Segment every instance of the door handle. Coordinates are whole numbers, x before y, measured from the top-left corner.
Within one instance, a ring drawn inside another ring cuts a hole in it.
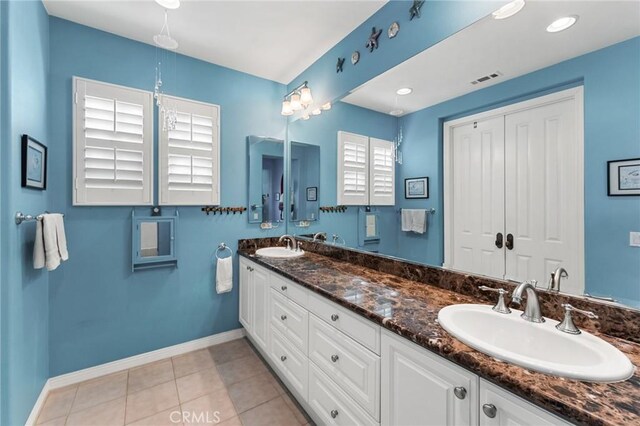
[[[506,248],[509,250],[513,250],[514,246],[514,240],[513,235],[509,233],[506,238]]]
[[[503,246],[503,234],[499,232],[499,233],[496,234],[495,246],[498,248],[502,248]]]

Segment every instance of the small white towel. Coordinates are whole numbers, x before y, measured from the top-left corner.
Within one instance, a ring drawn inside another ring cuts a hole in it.
[[[63,215],[59,214],[45,214],[41,220],[37,221],[34,245],[33,261],[35,269],[40,269],[46,266],[47,270],[51,271],[56,269],[62,261],[68,260],[68,253],[64,226]]]
[[[426,209],[401,209],[402,221],[402,231],[409,232],[413,232],[417,233],[422,234],[426,232],[427,220]]]
[[[219,259],[217,260],[216,277],[216,290],[218,294],[225,293],[231,291],[233,286],[233,265],[232,256],[228,256],[230,257]]]

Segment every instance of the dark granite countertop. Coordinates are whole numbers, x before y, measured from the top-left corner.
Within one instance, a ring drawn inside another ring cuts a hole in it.
[[[595,425],[640,425],[640,374],[637,368],[633,377],[623,382],[607,384],[582,382],[534,372],[518,366],[500,361],[467,346],[450,335],[438,324],[437,317],[439,310],[448,305],[464,303],[480,303],[477,298],[328,257],[307,251],[303,257],[284,260],[261,258],[253,255],[253,251],[240,248],[239,254],[331,300],[457,364],[485,379],[573,423]],[[592,332],[610,343],[627,355],[636,367],[640,365],[640,344],[596,332]]]

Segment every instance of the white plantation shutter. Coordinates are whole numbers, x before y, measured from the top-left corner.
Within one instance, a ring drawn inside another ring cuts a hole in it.
[[[153,102],[152,93],[74,77],[74,158],[73,205],[152,205],[153,189],[153,145],[152,114]]]
[[[339,131],[338,136],[337,189],[337,204],[342,205],[367,205],[369,197],[369,175],[368,168],[369,160],[368,151],[369,139],[365,136]]]
[[[214,205],[219,203],[219,106],[164,95],[163,100],[169,108],[175,106],[178,112],[176,129],[167,131],[162,131],[162,122],[159,123],[160,141],[159,155],[160,169],[160,205]]]
[[[369,139],[370,158],[369,176],[370,182],[369,205],[395,205],[395,163],[393,155],[394,149],[393,142],[372,138]]]

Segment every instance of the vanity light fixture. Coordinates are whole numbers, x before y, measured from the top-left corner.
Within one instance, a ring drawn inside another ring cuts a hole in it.
[[[155,0],[157,4],[161,6],[166,9],[178,9],[180,6],[180,0]]]
[[[331,106],[331,102],[328,102],[324,104],[321,107],[321,109],[326,111],[331,109],[332,105]]]
[[[525,0],[514,0],[498,9],[492,13],[493,18],[497,20],[505,19],[510,17],[516,14],[524,8],[525,4]]]
[[[413,91],[413,89],[408,87],[404,87],[406,88],[401,88],[396,91],[397,94],[402,96],[405,95],[411,94]]]
[[[305,109],[313,102],[313,98],[307,80],[300,85],[285,95],[283,101],[281,114],[287,116],[291,115],[295,112]]]
[[[573,15],[560,18],[551,23],[546,29],[547,32],[554,33],[562,31],[567,29],[574,25],[577,21],[578,17],[577,15]]]

